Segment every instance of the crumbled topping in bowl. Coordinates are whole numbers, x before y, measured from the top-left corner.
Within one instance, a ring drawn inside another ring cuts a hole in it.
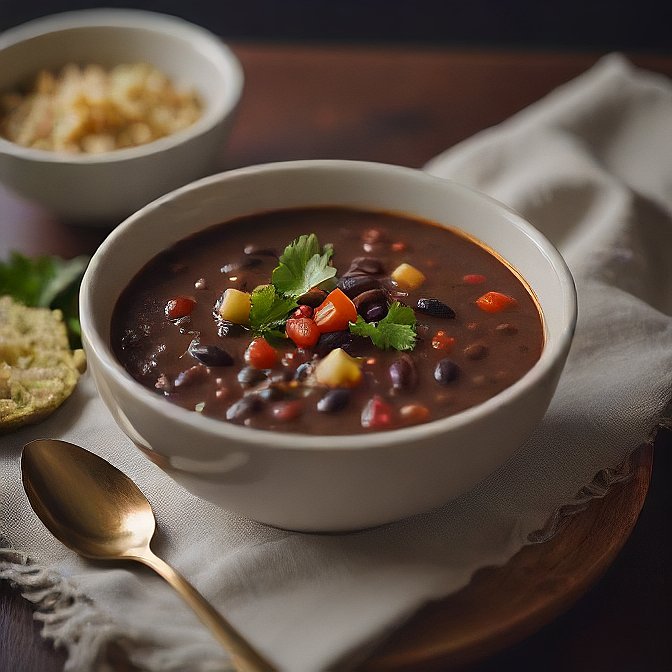
[[[202,103],[195,92],[177,89],[167,75],[147,63],[120,64],[108,70],[97,64],[78,65],[71,62],[56,73],[44,70],[38,74],[32,87],[26,92],[13,91],[0,96],[0,134],[7,139],[20,145],[37,149],[73,153],[98,153],[145,144],[185,128],[194,123],[202,115]]]

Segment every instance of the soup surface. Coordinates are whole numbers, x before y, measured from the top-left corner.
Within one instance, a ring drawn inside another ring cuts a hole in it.
[[[449,416],[489,399],[522,377],[540,357],[544,330],[537,305],[526,286],[500,259],[467,237],[443,227],[396,214],[326,207],[265,212],[216,226],[181,241],[152,260],[130,283],[119,299],[112,318],[111,345],[120,362],[136,380],[173,403],[221,420],[261,429],[330,435],[388,430]]]

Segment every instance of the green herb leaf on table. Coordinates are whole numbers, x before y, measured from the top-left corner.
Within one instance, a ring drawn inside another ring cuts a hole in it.
[[[402,306],[399,302],[395,302],[390,305],[387,316],[376,323],[368,323],[359,315],[355,323],[350,323],[350,332],[356,335],[370,338],[375,346],[382,349],[411,350],[415,347],[416,337],[416,332],[415,328],[416,322],[414,311],[410,307]]]
[[[81,335],[78,312],[78,295],[80,283],[89,261],[88,257],[82,256],[67,260],[52,256],[41,256],[32,259],[14,251],[6,261],[0,261],[0,295],[7,295],[29,307],[44,307],[62,310],[72,348],[81,347]]]
[[[281,338],[285,336],[282,329],[287,319],[288,313],[299,305],[294,299],[280,296],[272,284],[254,289],[251,295],[251,306],[249,319],[250,329],[257,335],[264,336],[268,335],[274,338]]]
[[[272,283],[279,293],[284,296],[299,297],[310,289],[335,276],[337,270],[329,263],[333,253],[333,247],[327,244],[322,249],[315,234],[302,235],[286,247],[279,260],[279,264],[272,273]]]

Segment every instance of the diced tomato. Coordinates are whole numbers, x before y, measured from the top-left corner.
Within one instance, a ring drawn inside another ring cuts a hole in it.
[[[516,307],[517,303],[516,299],[507,295],[494,291],[490,291],[478,298],[475,303],[483,311],[491,313],[496,313]]]
[[[320,336],[320,331],[314,320],[306,317],[288,319],[285,326],[287,336],[294,342],[297,347],[304,348],[311,348],[316,344]]]
[[[471,285],[483,284],[486,280],[486,276],[479,274],[468,274],[463,276],[463,283]]]
[[[179,296],[169,300],[166,304],[165,311],[166,316],[171,319],[176,319],[190,315],[196,303],[196,301],[192,298],[183,296]]]
[[[355,306],[351,299],[340,289],[338,287],[328,294],[323,303],[315,309],[313,318],[320,332],[323,333],[346,330],[350,322],[355,322],[357,318],[357,311]]]
[[[262,337],[258,337],[252,340],[245,353],[245,361],[251,366],[258,369],[267,369],[271,368],[277,364],[279,360],[279,352],[273,347]]]

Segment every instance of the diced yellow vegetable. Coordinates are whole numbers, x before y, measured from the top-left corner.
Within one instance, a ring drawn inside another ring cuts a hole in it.
[[[425,275],[418,269],[407,263],[402,263],[392,272],[391,277],[399,286],[401,289],[408,290],[414,290],[421,286],[425,281]]]
[[[318,383],[332,388],[341,387],[354,387],[359,384],[362,378],[362,374],[360,361],[347,354],[343,349],[338,348],[333,350],[323,359],[317,365],[314,373],[315,379]]]
[[[225,290],[220,303],[219,312],[220,317],[233,323],[243,325],[248,324],[251,306],[251,299],[249,293],[233,288],[229,288]]]

